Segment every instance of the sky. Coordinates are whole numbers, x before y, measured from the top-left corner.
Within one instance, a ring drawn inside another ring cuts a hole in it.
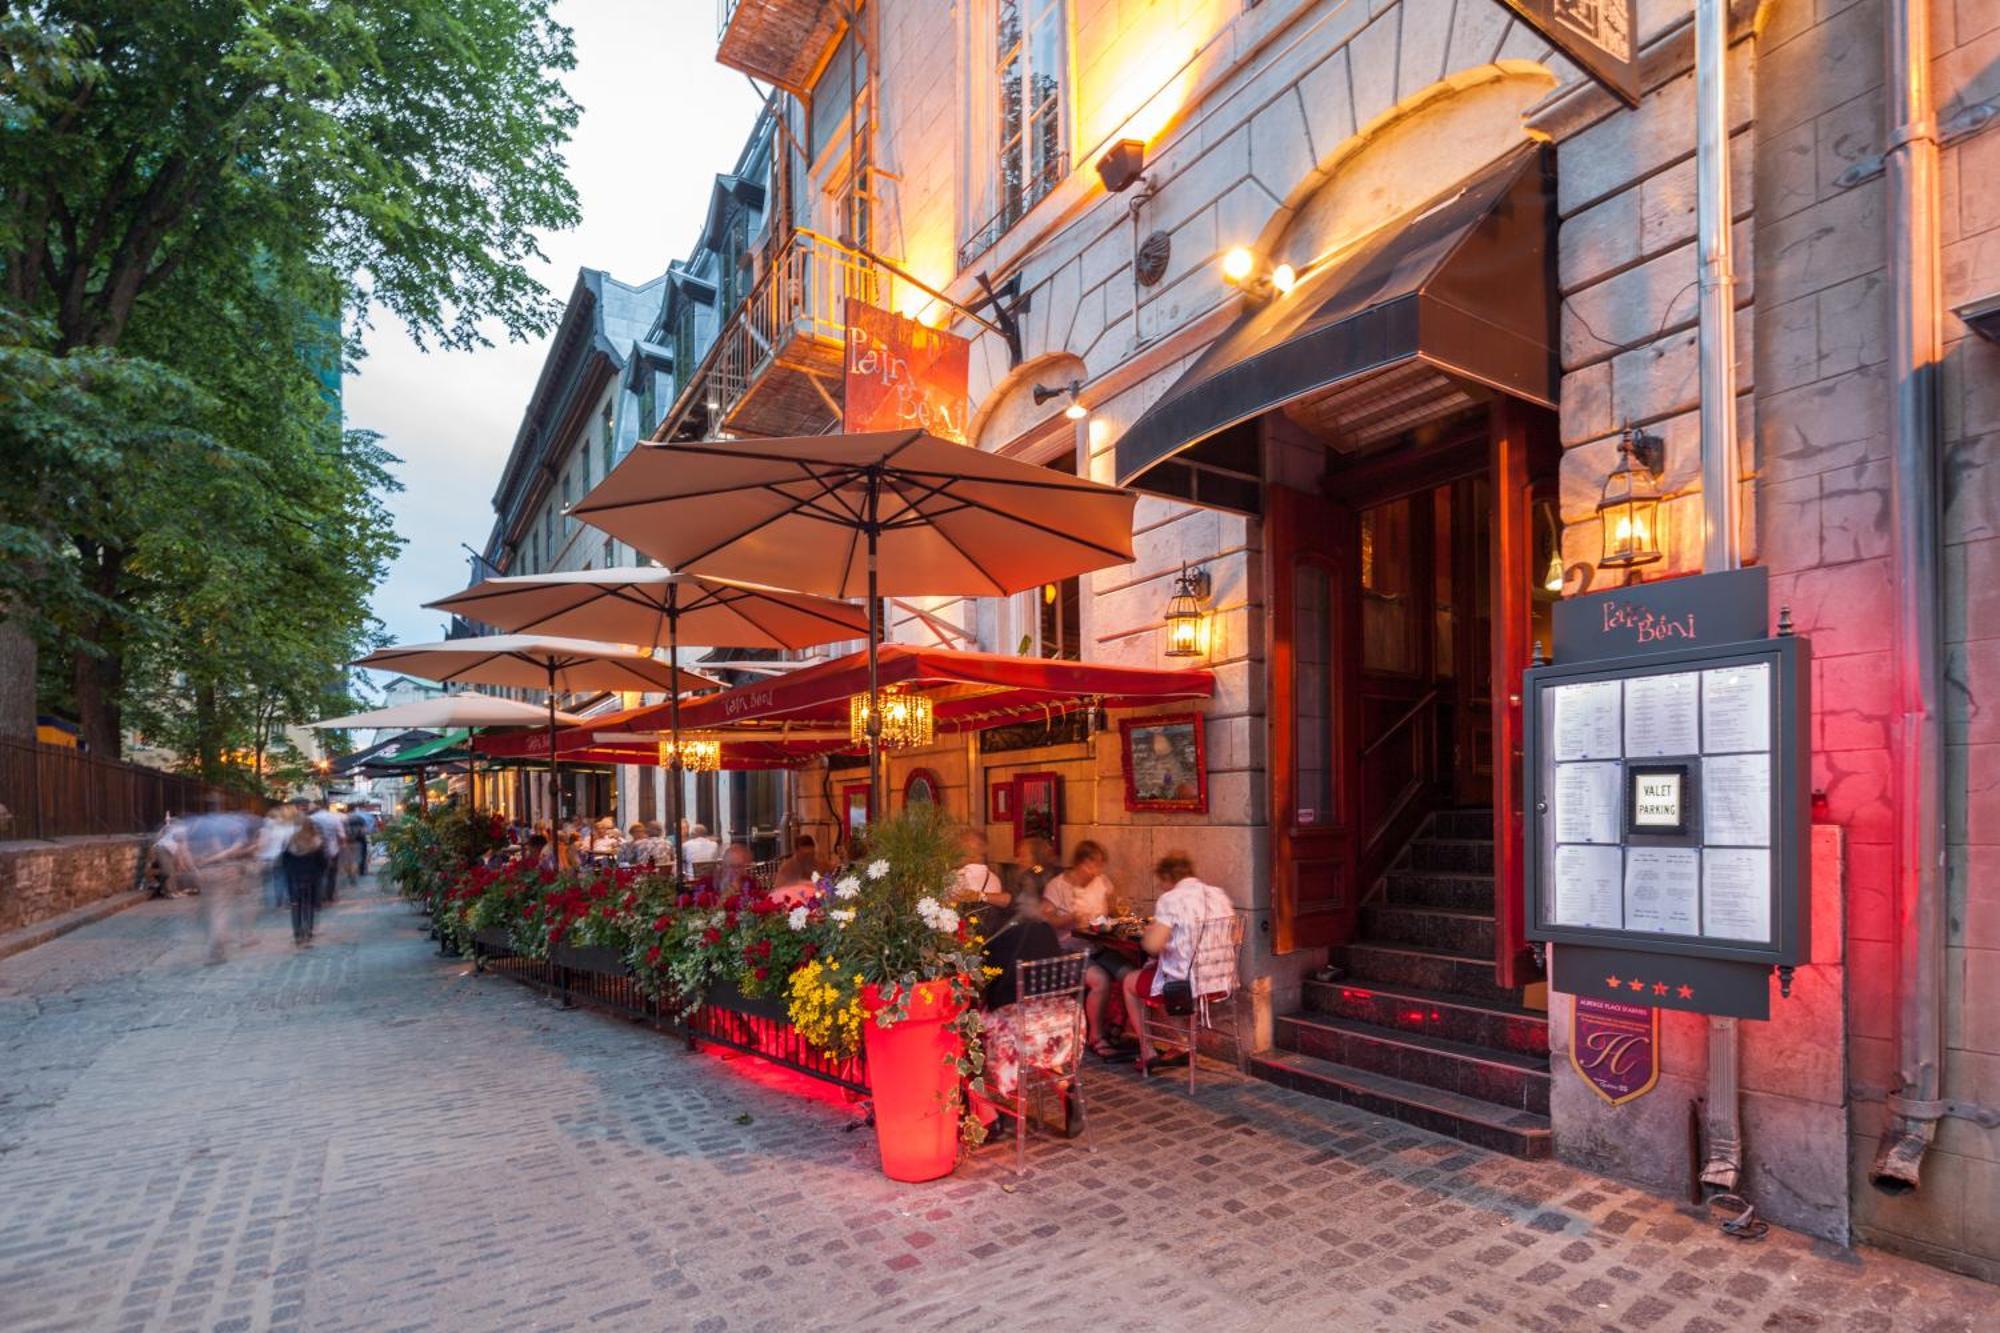
[[[560,299],[567,299],[580,267],[600,268],[629,283],[650,279],[691,248],[704,216],[713,176],[732,167],[759,105],[744,76],[714,63],[716,9],[712,0],[563,0],[555,15],[575,33],[577,64],[565,81],[582,114],[565,155],[583,216],[575,229],[540,238],[548,260],[534,275]],[[547,349],[547,338],[465,352],[420,351],[393,317],[380,314],[365,340],[365,355],[343,387],[348,427],[377,431],[401,464],[395,469],[405,489],[389,498],[404,548],[374,598],[374,610],[395,642],[429,641],[442,637],[445,617],[421,605],[463,588],[470,569],[462,543],[481,548],[494,520],[491,498]]]

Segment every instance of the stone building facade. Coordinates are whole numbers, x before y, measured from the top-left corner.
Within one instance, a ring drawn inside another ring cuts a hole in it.
[[[820,21],[759,29],[783,5],[726,5],[718,58],[770,83],[785,131],[772,186],[786,227],[808,228],[873,274],[868,296],[972,340],[970,444],[1141,490],[1135,561],[1007,604],[940,602],[892,616],[897,636],[1162,666],[1161,615],[1185,566],[1207,572],[1209,812],[1204,819],[1124,809],[1115,728],[1022,751],[984,750],[976,741],[895,757],[889,789],[921,765],[939,773],[947,801],[976,821],[990,815],[989,788],[1012,771],[1065,774],[1065,835],[1102,841],[1142,902],[1147,865],[1169,847],[1190,850],[1247,915],[1253,1002],[1241,1035],[1260,1072],[1478,1140],[1555,1153],[1678,1193],[1697,1165],[1687,1159],[1688,1105],[1706,1096],[1707,1046],[1699,1017],[1666,1014],[1661,1083],[1649,1095],[1608,1107],[1583,1086],[1567,1062],[1568,1001],[1544,994],[1502,891],[1485,920],[1438,895],[1466,890],[1484,869],[1504,885],[1507,838],[1485,852],[1465,815],[1486,792],[1505,834],[1505,696],[1549,601],[1611,586],[1596,505],[1628,423],[1665,440],[1663,555],[1648,578],[1701,567],[1691,5],[1639,0],[1632,34],[1645,95],[1629,109],[1497,0],[869,0],[851,27],[802,2]],[[1815,656],[1813,961],[1767,1023],[1744,1025],[1744,1188],[1770,1216],[1838,1241],[1858,1236],[1991,1277],[2000,1274],[2000,1132],[1948,1116],[1914,1193],[1890,1196],[1866,1183],[1896,1076],[1891,537],[1881,176],[1854,169],[1885,149],[1884,0],[1742,3],[1734,7],[1728,74],[1735,242],[1741,556],[1770,574]],[[1940,373],[1950,690],[1946,1095],[1974,1107],[2000,1104],[1993,728],[1979,706],[1999,664],[1989,592],[2000,353],[1951,315]],[[1503,298],[1473,313],[1504,321],[1547,302],[1546,390],[1439,363],[1428,346],[1136,461],[1132,446],[1215,372],[1217,351],[1285,322],[1286,289],[1374,310],[1345,265],[1381,284],[1450,285],[1449,259],[1402,256],[1398,241],[1451,223],[1449,255],[1504,236]],[[1328,832],[1305,792],[1370,774],[1375,748],[1406,725],[1394,708],[1320,736],[1336,753],[1308,775],[1299,682],[1332,665],[1306,659],[1315,625],[1294,556],[1325,544],[1329,569],[1358,580],[1359,681],[1379,677],[1366,655],[1421,644],[1432,694],[1413,697],[1432,712],[1426,824],[1372,814],[1396,847],[1327,852],[1357,874],[1309,905],[1305,847]],[[1943,304],[1954,309],[2000,289],[2000,135],[1970,135],[1943,149]],[[2000,9],[1931,4],[1934,95],[1941,120],[2000,94]],[[707,368],[676,377],[678,424],[657,438],[789,432],[687,414],[712,402]],[[1430,995],[1443,1044],[1398,1034],[1397,998]],[[1096,165],[1120,143],[1137,143],[1144,177],[1121,192]],[[1518,200],[1546,209],[1547,255],[1529,255]],[[1423,702],[1441,689],[1459,701],[1449,722]],[[1075,604],[1053,637],[1040,603]],[[1491,695],[1466,686],[1469,662],[1490,673]],[[1456,1078],[1454,1100],[1412,1093]]]

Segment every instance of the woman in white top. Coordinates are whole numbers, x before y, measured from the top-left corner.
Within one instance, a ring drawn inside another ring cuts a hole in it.
[[[966,829],[961,836],[962,862],[954,877],[951,894],[955,903],[980,902],[995,905],[1005,904],[1010,898],[1000,878],[988,862],[988,841],[985,834],[975,829]]]
[[[1162,891],[1154,906],[1152,922],[1146,927],[1141,944],[1155,960],[1123,978],[1122,984],[1129,1024],[1140,1040],[1140,1067],[1149,1074],[1157,1069],[1185,1064],[1191,1055],[1184,1050],[1164,1055],[1155,1051],[1143,1022],[1144,1006],[1162,995],[1168,982],[1189,980],[1195,960],[1196,937],[1204,923],[1232,918],[1235,908],[1223,891],[1196,878],[1191,859],[1183,852],[1170,851],[1155,864],[1155,875]]]
[[[1113,886],[1104,874],[1109,855],[1101,844],[1087,839],[1076,843],[1069,868],[1049,881],[1044,890],[1044,915],[1057,931],[1065,952],[1086,948],[1072,933],[1076,928],[1088,926],[1109,914]],[[1124,974],[1114,955],[1100,951],[1087,968],[1085,977],[1087,1034],[1091,1050],[1105,1059],[1117,1054],[1105,1036],[1105,1007],[1116,980]]]

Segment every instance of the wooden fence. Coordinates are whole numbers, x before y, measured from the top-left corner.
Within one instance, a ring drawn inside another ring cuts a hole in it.
[[[216,808],[262,812],[269,803],[251,795],[205,784],[200,779],[99,757],[65,747],[0,737],[0,839],[143,833],[158,828],[169,815],[186,815]]]

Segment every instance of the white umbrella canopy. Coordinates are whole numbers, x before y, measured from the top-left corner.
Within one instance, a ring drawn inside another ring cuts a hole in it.
[[[865,611],[857,605],[818,596],[651,567],[635,566],[487,579],[464,591],[426,605],[516,633],[552,633],[665,646],[671,638],[711,647],[801,649],[865,636],[868,627]]]
[[[324,719],[308,724],[313,729],[417,728],[447,730],[464,728],[543,725],[547,718],[542,706],[474,692],[459,692],[344,716]],[[555,720],[562,725],[577,725],[582,718],[558,710]]]
[[[999,596],[1132,560],[1133,493],[911,431],[645,446],[634,450],[570,512],[671,568],[828,596]]]
[[[719,686],[720,682],[702,674],[681,669],[627,644],[543,636],[502,634],[382,648],[357,661],[354,665],[396,671],[425,679],[518,688],[538,688],[560,693],[600,691],[655,691],[673,693]]]

